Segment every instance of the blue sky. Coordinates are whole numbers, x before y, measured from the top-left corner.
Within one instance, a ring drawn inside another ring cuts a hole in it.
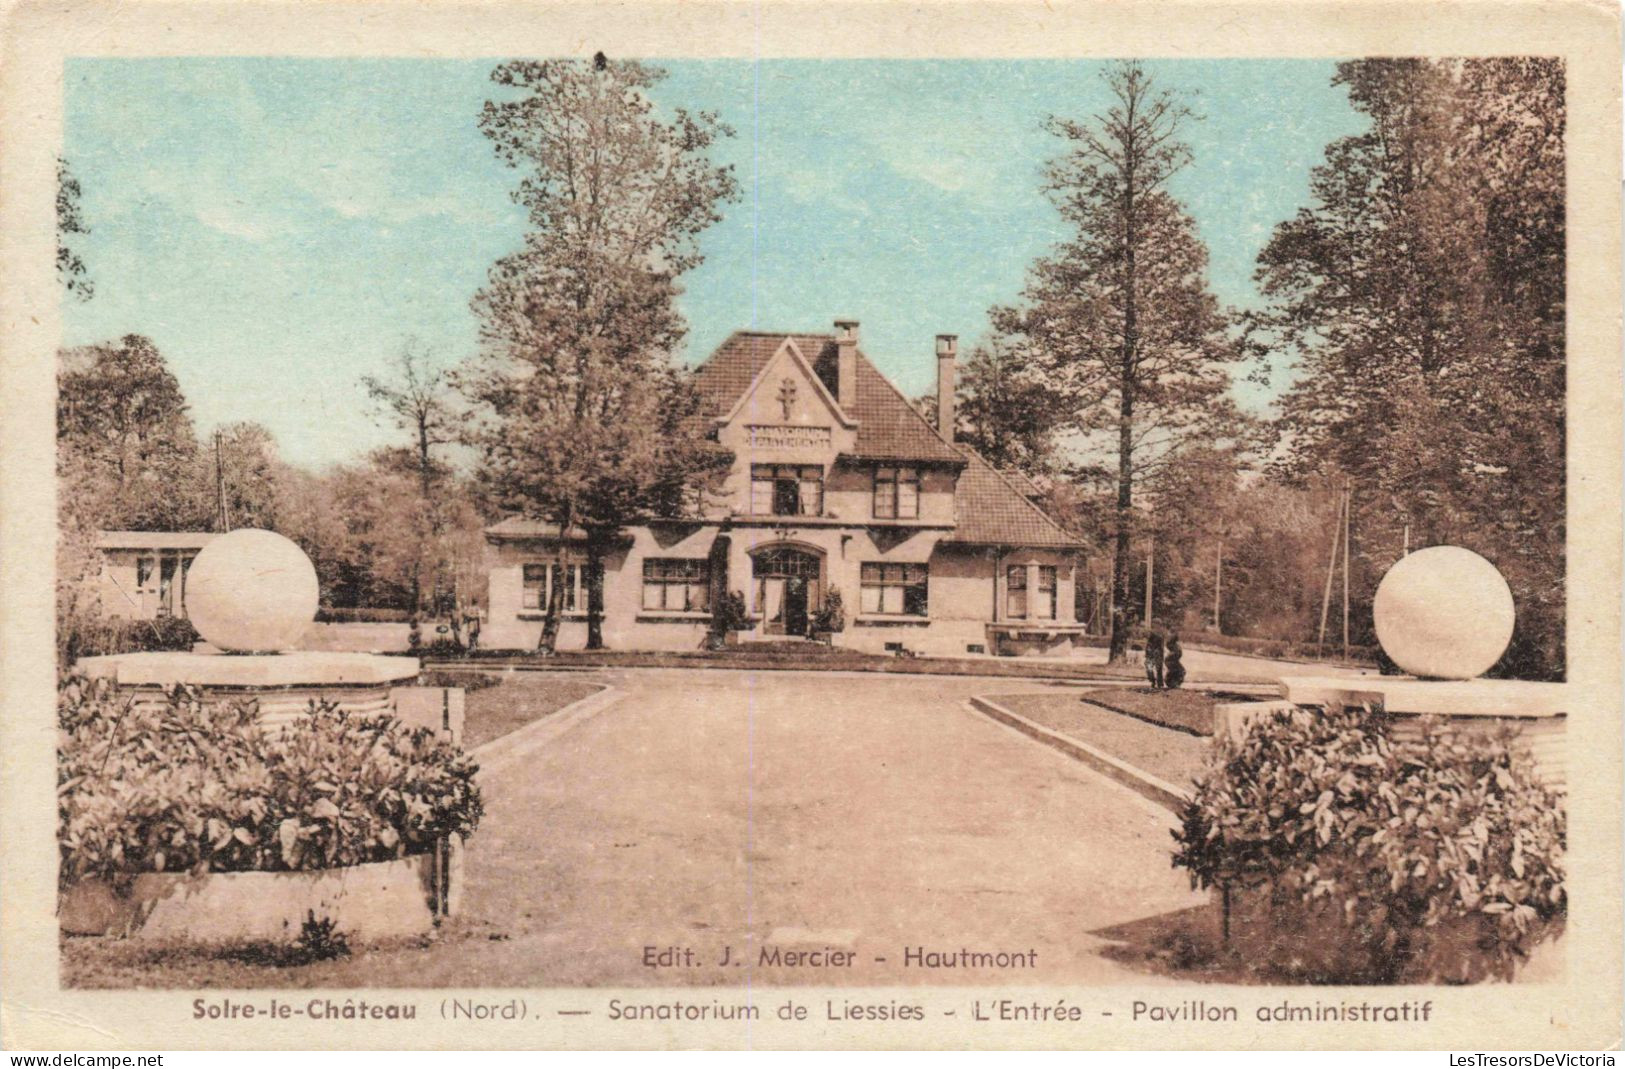
[[[270,59],[72,60],[65,75],[65,153],[83,187],[83,213],[93,232],[78,242],[97,291],[90,302],[64,302],[65,342],[78,345],[138,332],[154,338],[181,382],[201,432],[220,422],[255,419],[271,428],[287,460],[316,467],[356,457],[392,436],[368,417],[358,376],[378,369],[409,335],[429,343],[448,366],[473,350],[477,329],[467,305],[494,259],[517,247],[525,220],[506,195],[515,180],[475,129],[494,61]],[[933,335],[958,332],[967,344],[986,332],[988,307],[1017,297],[1028,265],[1064,236],[1057,216],[1040,192],[1040,168],[1061,146],[1040,127],[1047,114],[1083,118],[1105,107],[1099,62],[1085,61],[685,60],[658,62],[671,73],[655,94],[661,106],[717,110],[738,132],[716,155],[736,167],[745,195],[703,239],[708,262],[686,278],[682,307],[691,328],[684,359],[698,362],[734,328],[817,330],[844,316],[861,320],[865,350],[910,395],[931,387]],[[1211,284],[1223,302],[1253,304],[1253,260],[1274,225],[1307,201],[1309,173],[1329,141],[1362,128],[1326,61],[1202,61],[1151,63],[1162,84],[1189,92],[1202,120],[1189,130],[1196,161],[1175,184],[1212,251]],[[1267,393],[1242,386],[1244,404],[1267,405]]]

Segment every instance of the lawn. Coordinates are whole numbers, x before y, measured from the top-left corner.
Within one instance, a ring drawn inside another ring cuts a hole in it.
[[[445,662],[496,668],[507,665],[544,665],[565,668],[585,667],[704,668],[759,670],[821,670],[984,677],[1047,678],[1106,680],[1143,678],[1143,670],[1130,666],[1109,666],[1102,663],[1081,663],[1060,658],[946,658],[882,655],[806,642],[786,643],[753,643],[719,651],[652,652],[611,650],[595,651],[563,651],[546,658],[537,654],[479,653],[472,660]]]
[[[1180,731],[1208,737],[1213,733],[1213,708],[1217,700],[1227,700],[1225,696],[1214,695],[1204,691],[1187,689],[1155,690],[1148,687],[1090,690],[1086,695],[1087,701],[1127,715]],[[1242,696],[1234,696],[1232,700],[1248,700]]]
[[[1074,691],[1056,691],[1047,693],[992,696],[988,699],[1050,730],[1088,744],[1176,786],[1186,787],[1203,768],[1209,749],[1209,740],[1182,730],[1173,730],[1090,703],[1096,691],[1080,696]]]
[[[496,739],[603,689],[602,683],[562,673],[523,671],[508,673],[441,672],[445,685],[463,685],[466,689],[464,747],[470,749]],[[474,680],[496,680],[493,685]]]

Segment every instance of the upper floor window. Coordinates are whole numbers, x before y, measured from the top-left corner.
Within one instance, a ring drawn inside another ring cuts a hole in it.
[[[824,470],[819,465],[789,465],[753,464],[751,468],[751,489],[750,510],[753,515],[819,516],[823,511]]]
[[[558,564],[528,563],[523,565],[521,610],[544,611],[548,609],[553,588],[561,589],[563,600],[562,612],[573,612],[584,600],[580,597],[583,568],[575,564],[565,565],[562,573]]]
[[[873,517],[887,519],[913,519],[919,516],[919,468],[913,467],[880,466],[876,469],[874,490]]]
[[[925,616],[928,611],[928,565],[922,564],[863,563],[861,567],[861,611],[866,614]]]

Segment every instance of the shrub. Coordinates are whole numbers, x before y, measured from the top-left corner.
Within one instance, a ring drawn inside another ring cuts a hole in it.
[[[442,836],[471,834],[483,811],[474,761],[424,727],[409,731],[390,715],[353,715],[329,705],[312,705],[309,717],[274,731],[261,730],[254,703],[204,703],[195,690],[177,689],[162,702],[136,703],[104,681],[71,677],[59,689],[59,813],[60,879],[64,886],[88,877],[119,879],[145,872],[186,871],[203,872],[306,870],[388,860],[428,852]]]
[[[738,591],[731,591],[722,597],[713,611],[712,628],[718,634],[746,630],[750,625],[748,612],[743,594]]]
[[[811,631],[837,633],[844,631],[846,623],[846,617],[842,595],[838,588],[831,586],[826,593],[823,604],[812,621]]]
[[[58,649],[62,667],[67,668],[82,657],[135,652],[189,650],[201,638],[188,619],[173,616],[144,620],[102,617],[98,615],[80,615],[68,620],[58,621]]]
[[[1507,976],[1542,936],[1545,924],[1565,914],[1564,861],[1566,826],[1563,797],[1537,782],[1528,756],[1507,733],[1491,736],[1471,731],[1447,732],[1425,721],[1419,738],[1394,738],[1386,717],[1363,710],[1280,709],[1255,721],[1239,744],[1223,738],[1182,817],[1173,864],[1190,870],[1193,887],[1241,887],[1294,906],[1335,931],[1319,933],[1342,943],[1347,974],[1319,977],[1332,982],[1444,982]],[[1474,934],[1465,953],[1448,939],[1465,928]]]
[[[364,607],[322,607],[317,610],[315,620],[322,623],[409,623],[412,615],[409,609]]]
[[[465,656],[467,651],[460,643],[448,637],[437,637],[427,643],[422,643],[413,650],[417,656],[424,658],[461,658]]]
[[[502,681],[501,676],[485,673],[449,671],[427,671],[420,676],[422,686],[433,688],[460,688],[469,693],[500,685]]]

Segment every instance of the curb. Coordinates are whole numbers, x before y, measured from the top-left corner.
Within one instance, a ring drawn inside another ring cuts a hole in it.
[[[1076,739],[1052,731],[984,697],[972,696],[967,702],[979,712],[1089,766],[1094,770],[1176,814],[1191,798],[1187,791]]]
[[[470,750],[468,754],[480,761],[480,775],[486,775],[504,766],[511,761],[546,745],[620,700],[626,693],[610,685],[533,722]]]

